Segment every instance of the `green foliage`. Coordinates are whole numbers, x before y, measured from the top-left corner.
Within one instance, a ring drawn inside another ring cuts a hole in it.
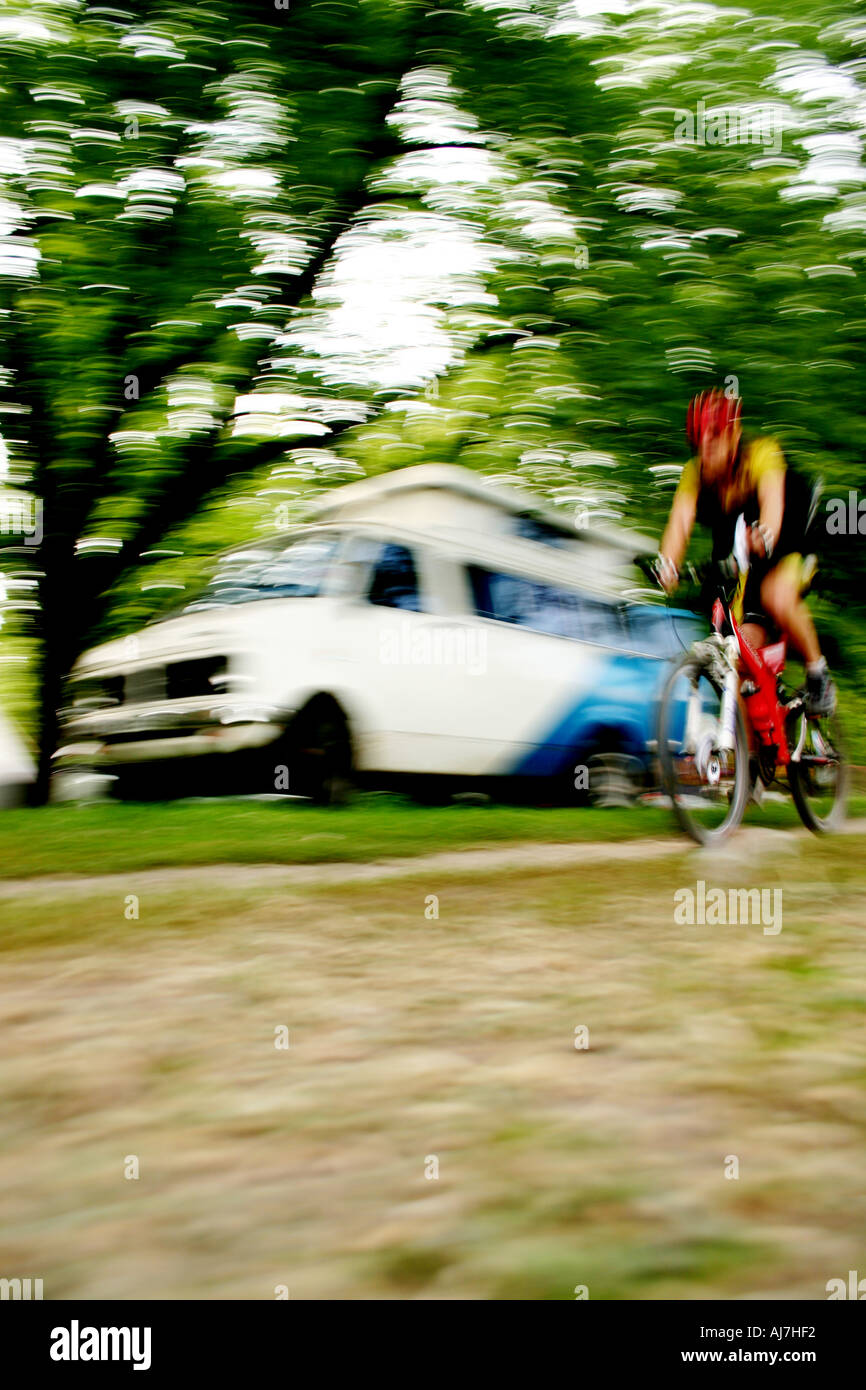
[[[859,487],[866,428],[860,408],[866,317],[863,290],[862,29],[834,9],[787,3],[771,15],[723,7],[668,12],[645,6],[581,17],[549,0],[509,4],[294,0],[288,11],[237,0],[210,0],[205,6],[150,2],[131,12],[68,3],[11,8],[0,39],[7,156],[2,177],[11,228],[0,257],[0,399],[10,486],[29,488],[44,502],[45,540],[40,552],[7,551],[4,648],[23,643],[37,664],[16,688],[17,706],[41,679],[41,741],[49,753],[60,678],[84,645],[156,617],[199,582],[215,550],[304,513],[311,494],[359,475],[431,460],[456,462],[542,492],[569,513],[660,530],[683,455],[683,408],[694,389],[734,375],[745,397],[748,427],[776,432],[792,459],[836,496]],[[819,610],[844,661],[860,668],[864,558],[858,535],[828,545]]]

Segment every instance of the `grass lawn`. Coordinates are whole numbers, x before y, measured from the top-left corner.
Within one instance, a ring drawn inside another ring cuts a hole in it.
[[[370,860],[417,855],[444,850],[533,841],[553,843],[624,840],[645,836],[677,834],[669,811],[643,806],[632,809],[544,808],[461,804],[430,808],[396,797],[366,794],[344,808],[318,808],[306,803],[233,799],[146,804],[126,803],[67,804],[39,809],[0,812],[0,878],[79,874],[91,875],[161,867],[176,867],[218,863],[307,863]],[[794,806],[788,802],[750,810],[748,822],[771,826],[799,826]],[[866,811],[866,797],[852,802],[852,815]]]

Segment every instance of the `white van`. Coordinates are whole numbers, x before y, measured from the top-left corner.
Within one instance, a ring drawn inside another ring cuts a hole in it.
[[[351,779],[370,786],[422,785],[422,778],[479,787],[522,776],[573,791],[581,780],[574,770],[613,750],[646,770],[658,694],[667,660],[691,640],[695,619],[658,606],[625,601],[634,555],[649,548],[642,538],[577,529],[517,491],[491,486],[466,468],[424,465],[351,484],[330,494],[312,522],[226,554],[205,592],[182,612],[84,654],[73,673],[58,768],[110,773],[120,795],[166,794],[178,790],[285,792],[329,800]]]

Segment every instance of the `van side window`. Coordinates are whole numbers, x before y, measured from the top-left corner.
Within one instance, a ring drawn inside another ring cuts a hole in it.
[[[521,576],[503,574],[472,565],[468,569],[475,611],[479,616],[513,624],[547,634],[606,644],[622,644],[622,635],[615,607],[600,600],[591,599],[572,590]]]
[[[668,658],[678,655],[696,638],[703,635],[701,620],[694,615],[670,610],[664,607],[630,603],[625,609],[625,616],[628,624],[630,648],[638,653]]]
[[[481,616],[551,634],[576,638],[582,637],[579,609],[579,598],[576,593],[524,577],[494,572],[477,566],[469,566],[469,573],[476,613]]]
[[[405,546],[393,543],[388,543],[382,546],[374,566],[368,597],[370,603],[382,606],[421,612],[422,606],[415,564],[411,553]]]
[[[627,645],[627,624],[620,605],[600,600],[581,597],[581,625],[583,640],[603,645],[623,647]]]

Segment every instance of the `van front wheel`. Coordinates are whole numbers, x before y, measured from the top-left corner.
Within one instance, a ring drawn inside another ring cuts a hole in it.
[[[352,752],[350,732],[346,718],[335,701],[322,698],[313,701],[297,715],[288,732],[288,780],[290,793],[308,797],[319,805],[343,804],[348,798],[352,779]]]

